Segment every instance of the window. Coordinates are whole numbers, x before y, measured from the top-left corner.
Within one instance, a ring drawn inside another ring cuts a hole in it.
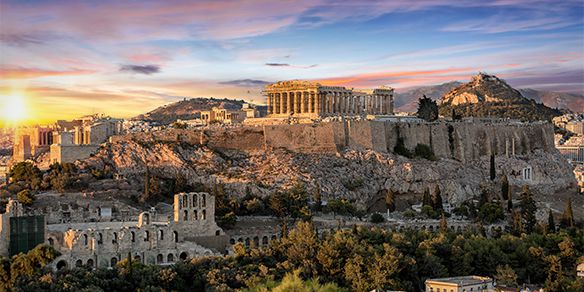
[[[194,220],[198,220],[198,214],[197,210],[194,210],[193,213],[193,218]]]
[[[201,214],[202,213],[201,219],[203,220],[206,220],[206,210],[202,210]]]
[[[98,244],[102,244],[103,242],[103,237],[102,233],[98,233]]]
[[[186,210],[182,211],[184,212],[183,215],[183,221],[188,221],[188,211]]]
[[[145,242],[149,241],[149,231],[145,231],[145,235],[144,240]]]
[[[113,267],[117,264],[118,260],[117,258],[113,257],[112,257],[110,261],[110,266]]]
[[[164,240],[164,234],[163,230],[159,230],[159,240],[162,240],[160,241]]]
[[[135,236],[135,232],[132,231],[131,234],[131,242],[135,242],[136,238]]]
[[[207,196],[203,195],[201,201],[202,201],[201,203],[201,207],[204,207],[202,208],[206,207],[206,197]]]
[[[173,238],[174,242],[178,242],[178,233],[179,232],[175,231],[173,233]]]
[[[83,235],[84,239],[84,245],[88,245],[88,235],[86,234]]]
[[[220,230],[216,230],[215,235],[218,236],[220,235]]]
[[[114,232],[113,235],[112,243],[115,244],[116,244],[118,240],[118,236],[117,232]]]
[[[163,261],[163,256],[162,254],[158,254],[157,257],[157,263],[162,263]]]
[[[172,254],[168,254],[167,258],[167,262],[174,262],[174,255]]]

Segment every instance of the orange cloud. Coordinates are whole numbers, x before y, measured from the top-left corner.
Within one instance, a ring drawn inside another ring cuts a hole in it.
[[[0,79],[25,79],[46,77],[53,76],[78,75],[91,74],[97,72],[92,70],[84,70],[76,69],[60,71],[54,70],[49,70],[34,68],[0,68]]]

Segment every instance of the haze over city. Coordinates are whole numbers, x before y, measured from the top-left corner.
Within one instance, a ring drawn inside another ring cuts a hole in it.
[[[0,12],[0,105],[4,114],[0,119],[0,125],[31,124],[75,117],[83,114],[104,113],[119,117],[131,117],[184,97],[225,97],[265,103],[261,91],[266,84],[279,80],[294,79],[320,80],[325,83],[357,88],[387,85],[400,89],[458,80],[466,82],[479,71],[495,74],[513,86],[584,94],[584,12],[581,1],[458,1],[452,0],[430,1],[262,1],[19,1],[1,0]]]

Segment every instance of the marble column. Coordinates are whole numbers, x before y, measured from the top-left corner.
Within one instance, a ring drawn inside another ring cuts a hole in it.
[[[308,105],[309,96],[307,96],[307,92],[303,91],[302,93],[301,106],[301,112],[303,113],[307,113],[307,109]]]
[[[307,92],[308,94],[308,110],[307,108],[308,113],[312,113],[314,108],[314,97],[312,92]]]
[[[272,95],[270,92],[267,97],[267,106],[268,114],[272,114],[272,108],[271,101]]]
[[[275,93],[273,94],[274,100],[273,108],[274,114],[279,114],[280,108],[280,95],[279,93]]]
[[[280,94],[280,114],[286,114],[287,108],[287,93],[283,92],[281,93]]]
[[[293,94],[292,92],[288,92],[287,95],[287,109],[286,114],[291,114],[293,110]]]

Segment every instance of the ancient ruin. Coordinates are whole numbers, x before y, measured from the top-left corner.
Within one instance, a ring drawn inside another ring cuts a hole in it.
[[[339,86],[327,86],[316,82],[293,80],[291,81],[280,81],[266,86],[265,93],[267,97],[268,113],[269,117],[286,117],[290,116],[311,118],[328,116],[349,115],[388,115],[393,114],[393,88],[383,86],[375,89],[354,90]]]

